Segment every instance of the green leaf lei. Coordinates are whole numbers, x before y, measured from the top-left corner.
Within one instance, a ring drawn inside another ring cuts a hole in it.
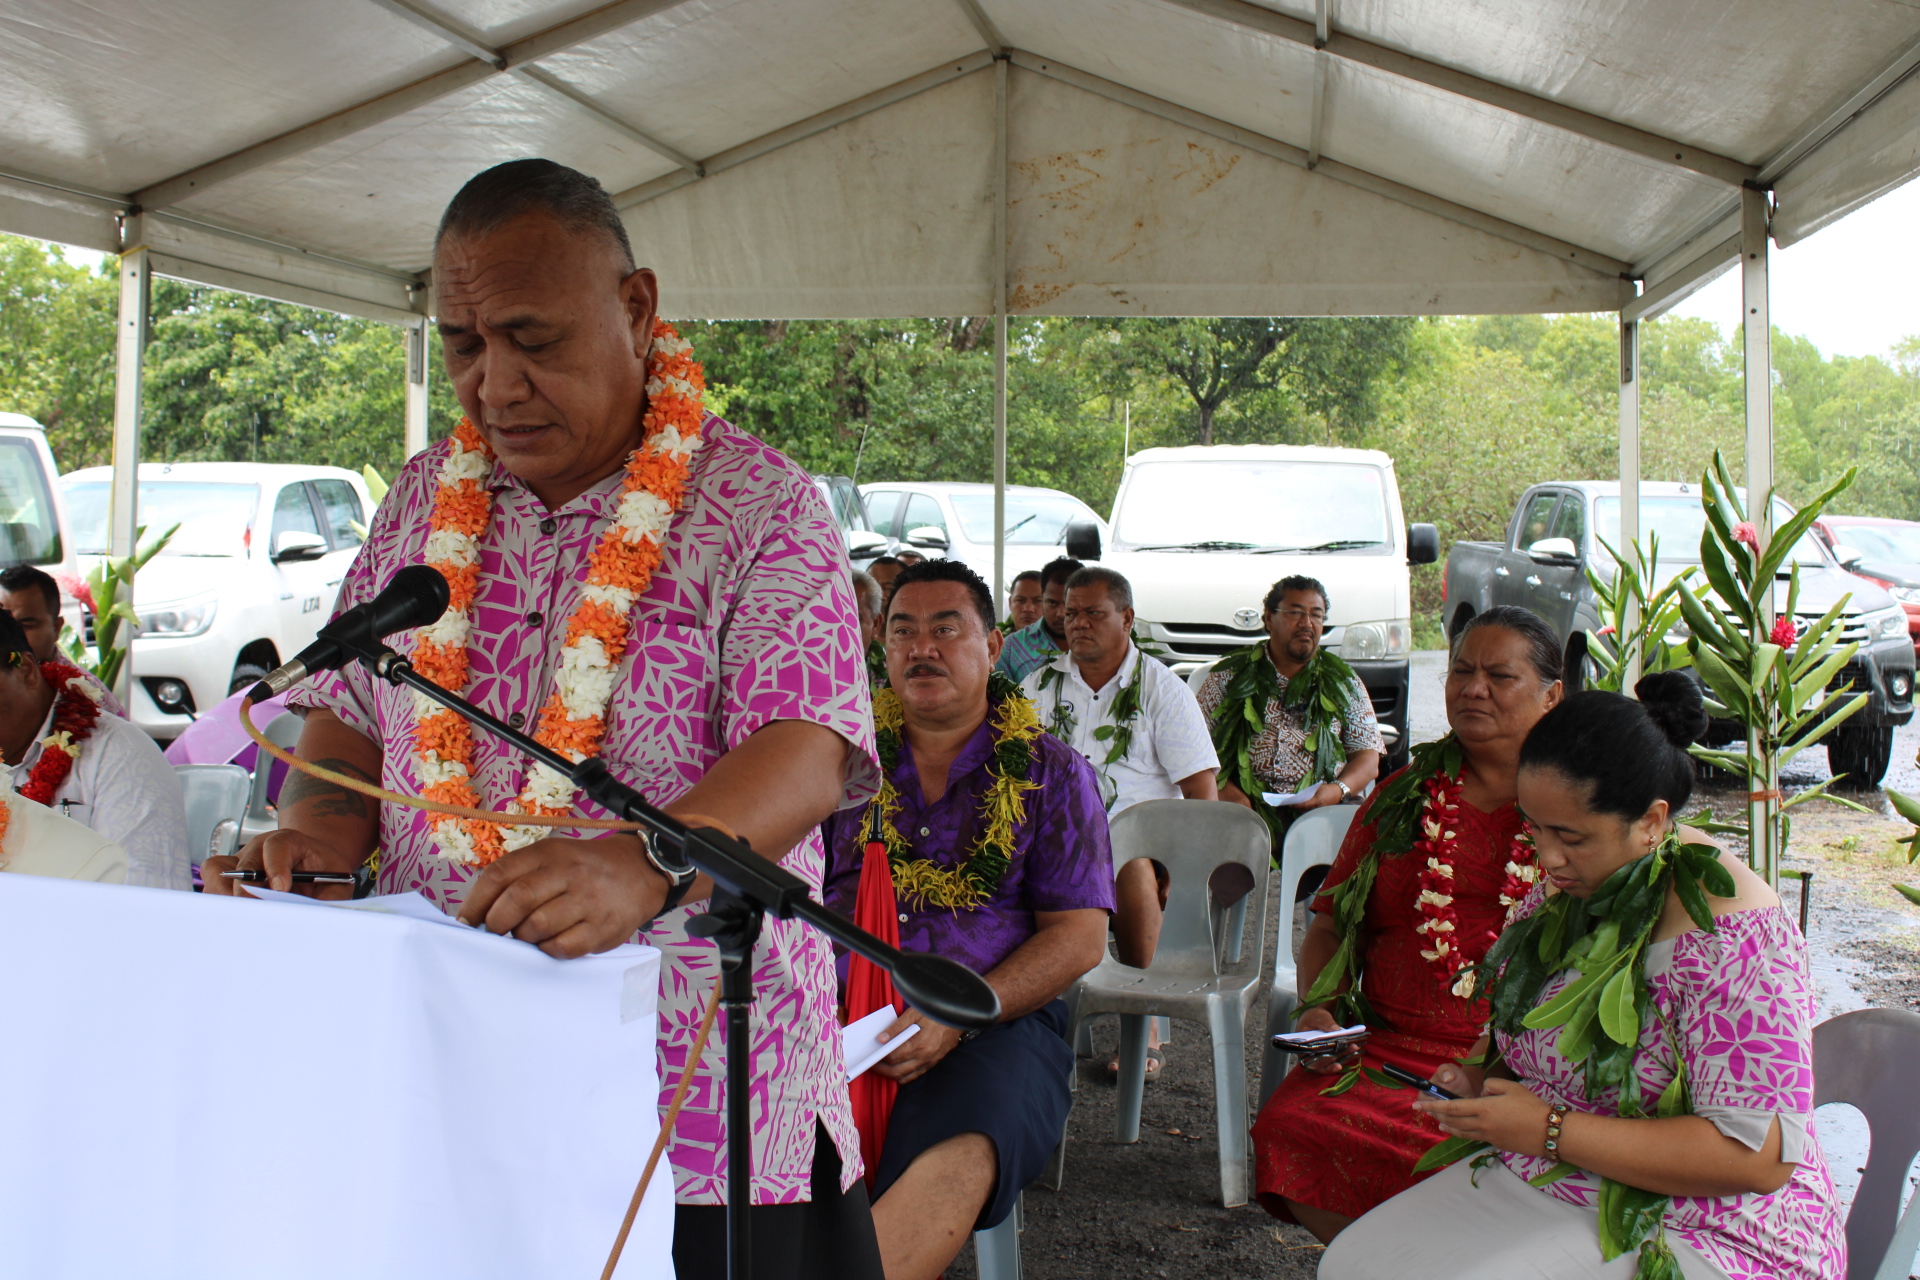
[[[1334,724],[1347,721],[1356,674],[1344,658],[1320,647],[1282,691],[1277,670],[1268,657],[1265,643],[1232,653],[1221,659],[1214,670],[1227,673],[1227,683],[1210,727],[1216,747],[1231,780],[1246,796],[1278,840],[1283,834],[1290,816],[1263,801],[1264,787],[1255,775],[1251,760],[1252,742],[1267,730],[1267,707],[1276,699],[1289,711],[1304,712],[1304,747],[1314,758],[1307,780],[1332,782],[1348,757]]]
[[[1361,932],[1381,856],[1398,856],[1411,850],[1419,832],[1419,821],[1428,799],[1423,786],[1439,772],[1456,777],[1464,766],[1464,751],[1451,733],[1436,741],[1413,747],[1409,766],[1384,785],[1372,800],[1365,817],[1377,833],[1371,847],[1348,877],[1329,890],[1339,947],[1306,994],[1295,1016],[1329,1000],[1342,1026],[1373,1022],[1373,1013],[1362,992],[1359,979],[1364,960]],[[1359,1073],[1355,1068],[1324,1092],[1332,1096],[1353,1087]]]
[[[1554,1050],[1582,1070],[1589,1101],[1610,1089],[1617,1091],[1616,1114],[1631,1119],[1649,1115],[1632,1070],[1650,1011],[1662,1018],[1674,1056],[1672,1081],[1653,1104],[1652,1115],[1661,1118],[1693,1113],[1684,1066],[1671,1024],[1652,1001],[1645,973],[1646,953],[1672,887],[1695,924],[1711,934],[1716,928],[1707,896],[1734,897],[1736,885],[1712,845],[1684,844],[1672,832],[1653,851],[1615,872],[1589,899],[1559,893],[1530,916],[1508,927],[1475,972],[1490,988],[1493,1030],[1512,1038],[1524,1031],[1560,1027]],[[1638,1247],[1637,1280],[1679,1280],[1680,1272],[1664,1236],[1663,1220],[1672,1198],[1603,1178],[1599,1198],[1599,1235],[1604,1261]],[[1486,1142],[1451,1137],[1426,1153],[1414,1170],[1428,1172],[1485,1149],[1476,1163],[1494,1158]],[[1554,975],[1570,970],[1580,974],[1547,1001],[1539,996]],[[1533,1182],[1541,1186],[1578,1170],[1563,1161]]]
[[[915,854],[894,821],[901,803],[892,779],[901,761],[904,739],[904,710],[896,692],[886,687],[875,692],[876,749],[882,769],[880,788],[868,807],[865,823],[869,840],[878,840],[886,850],[897,895],[910,905],[972,911],[993,897],[1012,862],[1017,828],[1025,821],[1024,794],[1040,785],[1028,780],[1037,752],[1036,741],[1043,731],[1034,707],[1014,681],[996,671],[990,674],[988,686],[989,720],[995,736],[988,770],[993,780],[981,800],[975,845],[957,865],[946,866]]]
[[[1142,710],[1141,687],[1147,657],[1143,652],[1137,660],[1132,678],[1117,690],[1111,708],[1112,722],[1095,728],[1092,737],[1108,744],[1108,750],[1096,769],[1104,802],[1111,806],[1115,789],[1108,772],[1110,767],[1126,758],[1130,750],[1136,725]],[[1042,671],[1038,685],[1040,692],[1051,690],[1052,702],[1047,729],[1062,741],[1071,742],[1077,723],[1074,711],[1064,698],[1066,671],[1056,663],[1049,663]]]

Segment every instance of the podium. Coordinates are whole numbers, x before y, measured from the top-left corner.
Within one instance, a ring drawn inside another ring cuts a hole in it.
[[[408,1280],[598,1276],[658,1127],[655,1045],[660,953],[642,946],[560,962],[519,941],[391,914],[0,874],[0,1273],[44,1280],[260,1280]],[[672,1278],[673,1178],[662,1159],[616,1275]]]

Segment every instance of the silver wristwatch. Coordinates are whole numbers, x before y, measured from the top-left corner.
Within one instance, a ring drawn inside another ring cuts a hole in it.
[[[1353,792],[1351,788],[1341,779],[1337,777],[1331,781],[1342,791],[1342,802],[1352,799]]]
[[[698,873],[697,868],[680,853],[670,855],[662,851],[652,833],[643,831],[635,833],[641,838],[644,857],[668,881],[668,889],[660,909],[660,915],[678,906],[690,890]]]

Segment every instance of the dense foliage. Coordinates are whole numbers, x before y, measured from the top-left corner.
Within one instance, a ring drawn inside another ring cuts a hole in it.
[[[1538,480],[1615,475],[1617,381],[1615,324],[1610,316],[1566,315],[1432,319],[1016,319],[1010,324],[1009,479],[1067,490],[1105,511],[1128,449],[1190,443],[1325,443],[1383,448],[1396,458],[1409,520],[1433,520],[1447,540],[1499,537],[1520,491]],[[875,479],[985,480],[991,476],[992,323],[985,317],[880,321],[703,322],[685,326],[708,370],[713,407],[815,471]],[[248,459],[372,465],[388,476],[401,460],[403,345],[392,327],[165,280],[158,284],[146,376],[145,457],[164,460]],[[1920,337],[1885,358],[1824,357],[1804,339],[1775,334],[1777,468],[1785,497],[1803,502],[1854,466],[1860,468],[1848,510],[1920,519]],[[0,235],[0,407],[39,418],[64,469],[106,462],[110,438],[115,280],[72,265],[41,243]],[[1718,447],[1737,464],[1743,452],[1741,349],[1710,322],[1681,317],[1645,327],[1643,474],[1651,480],[1697,479]],[[1415,573],[1416,612],[1437,616],[1440,570]],[[434,378],[435,434],[447,431],[457,411],[444,378]]]

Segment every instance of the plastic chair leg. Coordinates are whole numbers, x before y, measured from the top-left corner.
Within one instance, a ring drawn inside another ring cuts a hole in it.
[[[1021,1222],[1020,1202],[1016,1200],[1015,1209],[998,1225],[989,1229],[975,1232],[972,1237],[976,1255],[976,1269],[980,1280],[1021,1280],[1019,1237]]]
[[[1079,1022],[1075,1035],[1075,1048],[1076,1058],[1085,1058],[1092,1057],[1094,1053],[1092,1034],[1091,1029],[1092,1021],[1090,1018]]]
[[[1063,1123],[1061,1136],[1039,1180],[1042,1185],[1053,1191],[1061,1190],[1064,1180],[1064,1164],[1068,1145],[1067,1124]]]
[[[1248,1199],[1248,1158],[1250,1118],[1248,1114],[1244,1046],[1244,1020],[1239,1003],[1216,999],[1209,1003],[1209,1030],[1212,1037],[1222,1202],[1227,1209],[1244,1205]]]
[[[1120,1018],[1121,1032],[1120,1040],[1115,1137],[1118,1143],[1129,1144],[1139,1141],[1140,1119],[1144,1088],[1148,1035],[1146,1015],[1122,1014]]]
[[[1276,989],[1271,994],[1262,1054],[1257,1110],[1263,1109],[1271,1094],[1290,1069],[1292,1055],[1283,1053],[1272,1044],[1271,1038],[1273,1034],[1290,1031],[1293,1012],[1297,1004],[1297,997],[1294,991]]]

